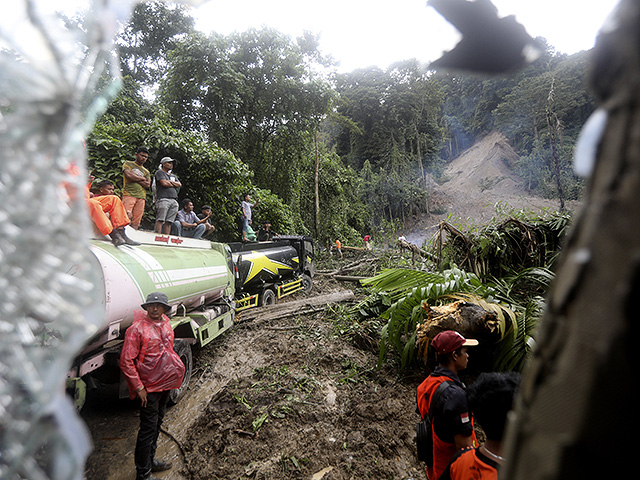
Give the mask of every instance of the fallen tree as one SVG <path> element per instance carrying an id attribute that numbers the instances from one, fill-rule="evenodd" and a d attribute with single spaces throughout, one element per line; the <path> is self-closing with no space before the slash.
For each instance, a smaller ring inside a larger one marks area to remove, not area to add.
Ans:
<path id="1" fill-rule="evenodd" d="M 416 328 L 416 345 L 419 358 L 428 364 L 428 347 L 432 339 L 439 333 L 446 330 L 454 330 L 466 337 L 476 339 L 484 346 L 493 345 L 500 340 L 500 321 L 495 311 L 488 311 L 479 305 L 461 300 L 441 306 L 431 306 L 423 301 L 422 307 L 425 312 L 425 319 Z"/>
<path id="2" fill-rule="evenodd" d="M 239 313 L 236 317 L 236 323 L 254 322 L 257 321 L 263 322 L 291 316 L 313 313 L 326 309 L 327 305 L 355 300 L 355 296 L 353 292 L 348 290 L 328 294 L 267 306 L 257 309 L 252 309 Z"/>

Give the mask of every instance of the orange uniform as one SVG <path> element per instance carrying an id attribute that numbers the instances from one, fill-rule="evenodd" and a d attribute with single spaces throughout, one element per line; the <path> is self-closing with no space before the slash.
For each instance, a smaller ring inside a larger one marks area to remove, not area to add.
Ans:
<path id="1" fill-rule="evenodd" d="M 461 383 L 457 376 L 448 370 L 438 366 L 431 375 L 427 377 L 417 389 L 417 401 L 420 414 L 424 419 L 428 414 L 434 393 L 440 384 L 444 382 L 450 382 L 450 387 L 441 393 L 434 408 L 432 433 L 433 437 L 433 466 L 427 466 L 427 476 L 429 480 L 437 480 L 451 459 L 458 450 L 453 439 L 454 435 L 471 436 L 475 445 L 477 443 L 473 426 L 473 421 L 468 411 L 467 399 Z"/>
<path id="2" fill-rule="evenodd" d="M 130 221 L 122 202 L 120 198 L 115 195 L 104 195 L 88 198 L 87 200 L 89 211 L 91 218 L 99 230 L 104 235 L 109 235 L 114 229 L 128 225 Z M 109 216 L 105 215 L 109 212 Z"/>
<path id="3" fill-rule="evenodd" d="M 481 448 L 469 448 L 458 452 L 453 458 L 450 464 L 439 478 L 441 480 L 498 480 L 498 470 L 499 464 L 482 453 Z"/>

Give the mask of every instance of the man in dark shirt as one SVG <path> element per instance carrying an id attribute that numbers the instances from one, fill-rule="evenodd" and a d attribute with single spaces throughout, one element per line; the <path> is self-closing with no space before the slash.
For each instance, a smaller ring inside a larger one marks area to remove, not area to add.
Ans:
<path id="1" fill-rule="evenodd" d="M 182 185 L 175 175 L 171 174 L 174 164 L 174 160 L 168 156 L 161 159 L 160 167 L 155 174 L 156 204 L 155 203 L 156 214 L 155 232 L 158 233 L 170 234 L 172 224 L 176 217 L 179 208 L 178 201 L 178 190 Z"/>
<path id="2" fill-rule="evenodd" d="M 467 339 L 457 332 L 451 330 L 447 330 L 436 335 L 431 342 L 431 346 L 436 350 L 438 365 L 430 375 L 420 385 L 417 390 L 417 399 L 419 412 L 423 419 L 427 417 L 432 406 L 433 446 L 433 462 L 431 466 L 427 465 L 427 476 L 429 480 L 434 480 L 438 478 L 452 457 L 458 450 L 476 445 L 476 439 L 472 421 L 469 411 L 465 390 L 465 386 L 459 378 L 458 373 L 466 368 L 469 356 L 467 351 L 468 347 L 478 345 L 477 340 Z M 434 395 L 440 384 L 446 382 L 448 383 L 438 394 Z"/>
<path id="3" fill-rule="evenodd" d="M 486 439 L 485 443 L 479 447 L 462 450 L 456 453 L 440 477 L 440 480 L 463 480 L 472 478 L 479 480 L 497 480 L 500 466 L 506 461 L 502 456 L 502 442 L 507 422 L 507 416 L 512 409 L 515 396 L 520 384 L 520 374 L 513 372 L 493 372 L 481 374 L 468 390 L 469 405 L 475 419 L 480 425 L 485 433 Z"/>
<path id="4" fill-rule="evenodd" d="M 267 220 L 259 230 L 257 235 L 257 239 L 259 242 L 266 241 L 271 241 L 274 237 L 278 237 L 278 234 L 271 230 L 271 224 Z"/>

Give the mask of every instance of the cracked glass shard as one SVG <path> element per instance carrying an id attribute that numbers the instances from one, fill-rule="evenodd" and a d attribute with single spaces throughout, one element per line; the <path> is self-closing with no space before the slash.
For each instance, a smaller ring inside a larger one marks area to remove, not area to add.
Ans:
<path id="1" fill-rule="evenodd" d="M 66 375 L 72 359 L 89 337 L 102 328 L 103 311 L 92 295 L 99 280 L 90 266 L 87 240 L 90 234 L 89 219 L 85 203 L 86 156 L 82 141 L 99 115 L 119 88 L 120 78 L 112 41 L 119 21 L 127 19 L 131 6 L 129 1 L 82 1 L 18 0 L 4 5 L 0 23 L 0 233 L 0 479 L 81 479 L 91 443 L 86 428 L 65 392 Z M 99 95 L 95 94 L 97 80 L 103 76 L 109 77 L 109 87 Z"/>
<path id="2" fill-rule="evenodd" d="M 104 328 L 104 307 L 94 294 L 101 279 L 91 265 L 88 241 L 91 231 L 84 191 L 88 176 L 84 140 L 96 120 L 120 89 L 121 80 L 114 40 L 118 30 L 128 19 L 136 0 L 15 0 L 3 3 L 0 27 L 0 479 L 83 479 L 84 464 L 91 448 L 90 436 L 65 391 L 66 377 L 73 359 L 92 335 Z M 192 5 L 203 2 L 182 1 Z M 98 82 L 103 85 L 97 94 Z"/>

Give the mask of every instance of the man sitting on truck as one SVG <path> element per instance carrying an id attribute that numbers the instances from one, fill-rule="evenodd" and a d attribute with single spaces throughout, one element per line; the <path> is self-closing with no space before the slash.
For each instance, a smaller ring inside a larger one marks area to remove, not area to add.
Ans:
<path id="1" fill-rule="evenodd" d="M 158 480 L 150 473 L 171 469 L 171 463 L 155 459 L 158 437 L 165 413 L 170 391 L 181 386 L 185 372 L 185 367 L 180 358 L 174 351 L 174 332 L 165 313 L 171 309 L 167 295 L 161 292 L 153 292 L 148 295 L 145 302 L 141 306 L 145 311 L 138 310 L 134 312 L 134 323 L 126 330 L 124 343 L 120 358 L 120 368 L 127 382 L 131 399 L 139 398 L 141 402 L 140 415 L 140 425 L 135 448 L 134 459 L 136 470 L 136 480 Z"/>
<path id="2" fill-rule="evenodd" d="M 210 215 L 202 218 L 198 218 L 194 211 L 194 206 L 191 200 L 187 198 L 182 201 L 183 208 L 178 211 L 176 220 L 172 226 L 172 233 L 179 236 L 188 237 L 196 239 L 200 239 L 206 231 L 206 227 L 205 223 L 208 219 Z"/>
<path id="3" fill-rule="evenodd" d="M 87 202 L 90 215 L 92 220 L 102 235 L 109 235 L 113 244 L 117 247 L 125 244 L 135 246 L 140 245 L 140 243 L 129 238 L 126 234 L 124 228 L 130 221 L 123 204 L 120 198 L 115 195 L 115 185 L 110 180 L 103 180 L 97 184 L 97 193 L 87 192 Z"/>
<path id="4" fill-rule="evenodd" d="M 270 241 L 274 238 L 280 236 L 271 229 L 271 225 L 268 221 L 263 223 L 263 226 L 259 230 L 257 236 L 257 240 L 260 242 L 266 241 Z"/>
<path id="5" fill-rule="evenodd" d="M 215 226 L 210 223 L 210 218 L 212 214 L 212 208 L 208 205 L 203 205 L 201 208 L 201 213 L 197 215 L 199 220 L 204 220 L 205 230 L 206 228 L 204 235 L 205 237 L 211 234 L 215 231 Z"/>

